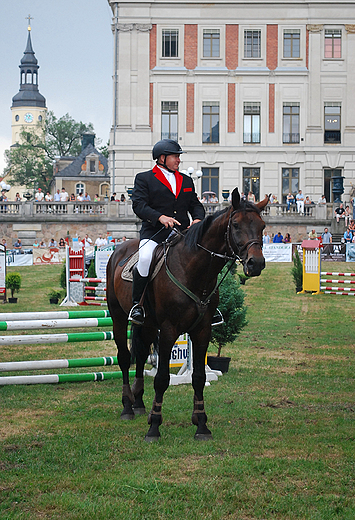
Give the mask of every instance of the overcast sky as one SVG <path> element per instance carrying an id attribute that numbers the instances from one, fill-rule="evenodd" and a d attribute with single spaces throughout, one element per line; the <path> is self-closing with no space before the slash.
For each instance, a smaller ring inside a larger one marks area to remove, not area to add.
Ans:
<path id="1" fill-rule="evenodd" d="M 109 133 L 112 122 L 112 95 L 113 41 L 111 29 L 112 14 L 107 0 L 1 0 L 0 35 L 2 62 L 0 81 L 0 178 L 5 165 L 4 152 L 11 144 L 11 111 L 12 97 L 19 91 L 20 77 L 19 65 L 26 47 L 28 22 L 25 17 L 31 14 L 31 36 L 33 48 L 39 65 L 39 91 L 45 97 L 48 110 L 52 110 L 58 118 L 68 113 L 77 121 L 92 122 L 97 137 L 101 138 L 104 144 L 108 141 Z"/>

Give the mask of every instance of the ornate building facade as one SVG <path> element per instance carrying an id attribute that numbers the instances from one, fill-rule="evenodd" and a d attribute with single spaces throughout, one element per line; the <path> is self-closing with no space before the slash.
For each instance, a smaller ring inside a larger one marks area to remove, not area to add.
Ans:
<path id="1" fill-rule="evenodd" d="M 113 87 L 114 94 L 113 123 L 110 138 L 111 191 L 122 192 L 132 185 L 136 173 L 152 166 L 151 149 L 156 140 L 167 137 L 176 139 L 186 152 L 181 169 L 193 168 L 203 172 L 197 186 L 200 196 L 203 191 L 216 191 L 220 199 L 223 189 L 231 190 L 237 185 L 242 192 L 253 191 L 258 200 L 268 193 L 274 193 L 282 203 L 290 190 L 294 194 L 300 189 L 315 201 L 325 192 L 328 203 L 333 201 L 333 186 L 340 178 L 344 186 L 343 200 L 348 201 L 352 185 L 355 181 L 355 105 L 353 98 L 355 83 L 355 2 L 348 0 L 336 2 L 331 0 L 299 1 L 233 1 L 209 2 L 205 0 L 184 1 L 126 0 L 120 1 L 108 0 L 113 12 L 114 62 Z"/>

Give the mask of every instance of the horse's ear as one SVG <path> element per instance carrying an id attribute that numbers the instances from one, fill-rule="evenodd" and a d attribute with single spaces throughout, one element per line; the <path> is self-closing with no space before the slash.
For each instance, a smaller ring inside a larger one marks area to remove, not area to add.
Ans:
<path id="1" fill-rule="evenodd" d="M 239 192 L 237 187 L 233 190 L 232 195 L 232 205 L 235 210 L 239 207 L 240 201 L 240 197 Z"/>
<path id="2" fill-rule="evenodd" d="M 260 211 L 262 211 L 268 203 L 269 201 L 269 196 L 266 195 L 264 199 L 256 204 Z"/>

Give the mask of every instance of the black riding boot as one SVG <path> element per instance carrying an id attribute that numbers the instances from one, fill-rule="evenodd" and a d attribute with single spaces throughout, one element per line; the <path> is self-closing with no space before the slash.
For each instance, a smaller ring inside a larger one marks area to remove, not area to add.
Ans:
<path id="1" fill-rule="evenodd" d="M 132 292 L 133 306 L 130 311 L 128 318 L 128 320 L 137 325 L 143 325 L 144 323 L 145 314 L 143 306 L 139 305 L 142 295 L 148 281 L 148 277 L 144 277 L 139 274 L 138 269 L 134 266 L 133 273 L 133 285 Z"/>

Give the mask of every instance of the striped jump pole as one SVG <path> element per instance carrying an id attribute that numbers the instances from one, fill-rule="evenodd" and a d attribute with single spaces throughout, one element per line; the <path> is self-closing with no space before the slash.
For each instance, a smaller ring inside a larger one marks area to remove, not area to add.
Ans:
<path id="1" fill-rule="evenodd" d="M 73 368 L 92 367 L 103 366 L 118 365 L 117 356 L 109 356 L 107 357 L 88 358 L 76 359 L 36 360 L 29 361 L 7 362 L 0 363 L 0 372 L 6 372 L 30 370 L 39 370 L 58 369 Z"/>
<path id="2" fill-rule="evenodd" d="M 100 381 L 122 378 L 122 372 L 119 371 L 115 372 L 106 372 L 75 374 L 55 374 L 41 375 L 19 376 L 0 377 L 0 386 L 8 385 L 31 384 L 38 384 L 53 383 L 55 384 L 69 382 Z M 134 376 L 136 371 L 129 371 L 129 376 Z"/>
<path id="3" fill-rule="evenodd" d="M 80 282 L 97 283 L 106 283 L 106 278 L 79 278 L 73 277 L 69 279 L 69 282 Z"/>
<path id="4" fill-rule="evenodd" d="M 107 298 L 103 296 L 84 296 L 84 300 L 87 301 L 107 301 Z"/>
<path id="5" fill-rule="evenodd" d="M 27 370 L 41 370 L 56 369 L 73 368 L 92 367 L 103 366 L 118 365 L 117 356 L 108 356 L 106 357 L 89 358 L 75 359 L 37 360 L 28 361 L 8 362 L 0 363 L 0 372 L 22 371 Z"/>
<path id="6" fill-rule="evenodd" d="M 101 302 L 90 302 L 85 301 L 77 303 L 79 304 L 77 305 L 81 306 L 107 306 L 107 303 L 105 302 L 99 303 Z"/>
<path id="7" fill-rule="evenodd" d="M 321 272 L 320 287 L 321 292 L 325 294 L 345 295 L 350 296 L 355 296 L 355 288 L 348 287 L 344 287 L 344 285 L 349 284 L 355 284 L 355 280 L 337 279 L 337 277 L 355 277 L 355 273 L 349 273 L 327 272 Z M 322 276 L 331 277 L 326 279 L 322 278 Z M 335 286 L 327 284 L 341 284 Z"/>
<path id="8" fill-rule="evenodd" d="M 68 311 L 46 312 L 37 312 L 15 313 L 0 313 L 0 321 L 17 321 L 40 320 L 46 320 L 69 319 L 96 318 L 109 318 L 110 314 L 108 310 L 88 310 L 86 311 Z"/>
<path id="9" fill-rule="evenodd" d="M 94 286 L 85 286 L 84 289 L 86 291 L 106 291 L 106 287 L 104 288 L 102 288 Z"/>
<path id="10" fill-rule="evenodd" d="M 112 318 L 82 318 L 80 319 L 71 319 L 49 320 L 29 320 L 21 322 L 22 321 L 6 321 L 0 322 L 0 331 L 42 329 L 42 330 L 51 329 L 76 328 L 95 327 L 103 327 L 112 326 Z"/>
<path id="11" fill-rule="evenodd" d="M 51 334 L 19 335 L 0 336 L 0 346 L 6 345 L 42 344 L 61 343 L 83 342 L 90 341 L 100 341 L 113 340 L 114 336 L 112 331 L 106 332 L 97 331 L 99 332 L 81 333 Z"/>

